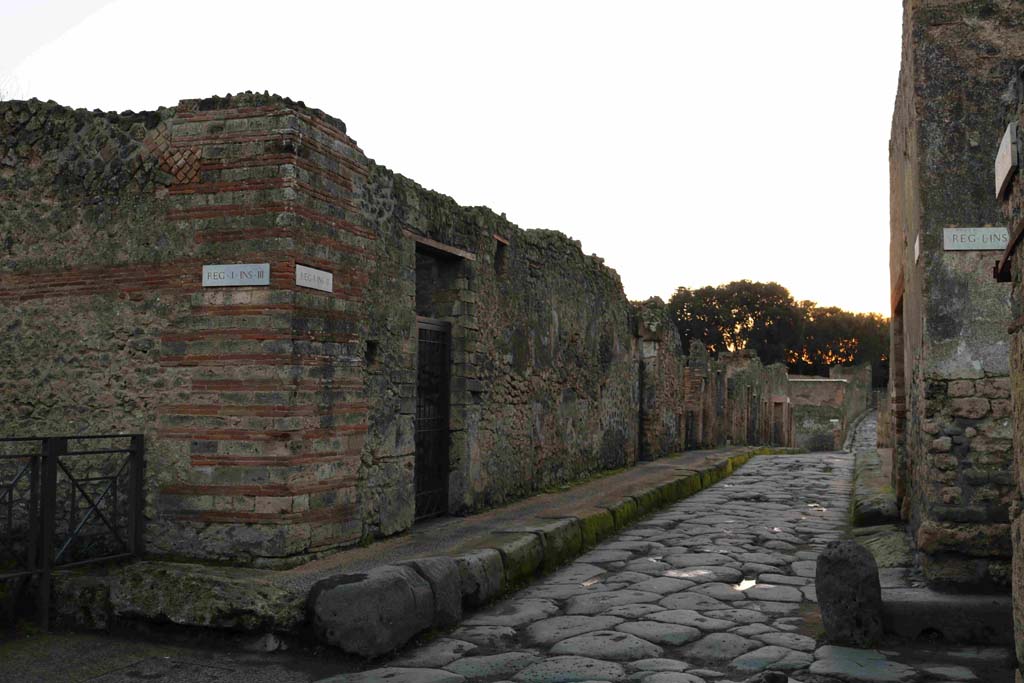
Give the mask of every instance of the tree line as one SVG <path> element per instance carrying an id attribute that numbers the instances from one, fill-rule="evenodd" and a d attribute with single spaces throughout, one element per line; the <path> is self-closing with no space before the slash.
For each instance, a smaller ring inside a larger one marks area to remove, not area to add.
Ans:
<path id="1" fill-rule="evenodd" d="M 679 287 L 668 302 L 669 311 L 678 329 L 685 349 L 693 339 L 703 342 L 711 354 L 752 348 L 764 364 L 785 363 L 792 374 L 827 376 L 829 366 L 871 363 L 874 386 L 885 386 L 888 376 L 889 320 L 881 315 L 853 313 L 834 307 L 821 307 L 811 301 L 795 301 L 786 288 L 776 283 L 764 283 L 741 280 L 717 286 L 707 286 L 695 289 Z"/>

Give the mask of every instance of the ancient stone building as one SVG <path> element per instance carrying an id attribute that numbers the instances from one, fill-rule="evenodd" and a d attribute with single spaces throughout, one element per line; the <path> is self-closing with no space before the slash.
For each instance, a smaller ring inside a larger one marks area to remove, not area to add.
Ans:
<path id="1" fill-rule="evenodd" d="M 1019 242 L 1024 231 L 1024 189 L 1020 177 L 1021 153 L 1023 139 L 1019 132 L 1024 121 L 1024 74 L 1019 70 L 1000 99 L 1006 103 L 1003 138 L 1008 144 L 1008 154 L 994 164 L 996 182 L 998 186 L 1007 185 L 998 195 L 1010 227 L 1010 240 L 996 267 L 996 276 L 1001 281 L 1012 281 L 1011 320 L 1007 325 L 1011 341 L 1010 361 L 1013 414 L 1013 445 L 1014 457 L 1012 471 L 1015 488 L 1010 508 L 1010 517 L 1014 558 L 1012 576 L 1015 634 L 1018 663 L 1024 673 L 1024 513 L 1021 485 L 1024 480 L 1024 331 L 1024 253 Z M 1023 673 L 1018 673 L 1018 681 L 1024 679 Z"/>
<path id="2" fill-rule="evenodd" d="M 998 99 L 1024 50 L 1021 4 L 1010 0 L 905 0 L 902 62 L 890 140 L 892 333 L 889 412 L 892 422 L 888 435 L 894 450 L 894 482 L 902 513 L 911 524 L 926 576 L 932 583 L 968 587 L 1007 587 L 1010 573 L 1009 509 L 1013 498 L 1008 354 L 1009 286 L 991 282 L 992 264 L 1006 240 L 1005 222 L 994 199 L 992 183 L 993 146 L 1005 129 L 1004 108 Z"/>
<path id="3" fill-rule="evenodd" d="M 790 377 L 790 399 L 792 406 L 796 447 L 813 451 L 827 451 L 840 449 L 851 422 L 870 407 L 872 379 L 870 363 L 850 368 L 838 366 L 830 369 L 830 378 L 806 377 Z"/>
<path id="4" fill-rule="evenodd" d="M 792 442 L 785 372 L 746 355 L 711 361 L 702 347 L 685 354 L 660 301 L 634 305 L 626 300 L 617 274 L 559 232 L 522 230 L 486 208 L 466 208 L 372 162 L 336 118 L 278 96 L 248 95 L 187 101 L 154 112 L 113 114 L 75 110 L 37 101 L 0 103 L 0 293 L 1 435 L 140 433 L 145 436 L 145 544 L 149 554 L 259 565 L 288 565 L 333 549 L 406 530 L 419 518 L 480 510 L 609 468 L 619 468 L 694 446 Z"/>

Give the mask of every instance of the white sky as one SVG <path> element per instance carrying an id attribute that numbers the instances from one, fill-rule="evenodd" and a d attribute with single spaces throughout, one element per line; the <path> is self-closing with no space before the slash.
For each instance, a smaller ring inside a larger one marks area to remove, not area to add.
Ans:
<path id="1" fill-rule="evenodd" d="M 902 4 L 896 0 L 861 0 L 854 4 L 823 0 L 534 1 L 250 0 L 0 0 L 0 82 L 11 97 L 52 99 L 66 105 L 107 110 L 141 110 L 176 104 L 179 99 L 264 89 L 299 100 L 339 117 L 370 158 L 466 205 L 486 205 L 525 228 L 547 227 L 567 233 L 619 272 L 629 298 L 669 297 L 678 285 L 694 287 L 740 279 L 778 281 L 798 299 L 888 315 L 888 137 L 899 68 Z"/>

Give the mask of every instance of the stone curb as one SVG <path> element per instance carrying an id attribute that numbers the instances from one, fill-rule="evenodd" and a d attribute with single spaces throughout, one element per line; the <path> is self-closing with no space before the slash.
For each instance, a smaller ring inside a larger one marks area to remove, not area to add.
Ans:
<path id="1" fill-rule="evenodd" d="M 318 639 L 367 658 L 395 650 L 423 631 L 453 627 L 464 609 L 479 607 L 522 587 L 540 575 L 550 573 L 606 539 L 656 511 L 699 492 L 730 475 L 754 456 L 752 451 L 727 456 L 721 461 L 698 469 L 678 468 L 678 476 L 577 516 L 531 519 L 528 523 L 482 537 L 446 556 L 413 558 L 363 571 L 337 572 L 310 587 L 285 580 L 282 572 L 271 570 L 220 568 L 193 564 L 152 561 L 137 562 L 102 575 L 58 571 L 54 577 L 54 599 L 60 623 L 81 628 L 105 630 L 118 619 L 140 619 L 173 624 L 245 631 L 288 633 L 301 636 L 312 630 Z M 349 639 L 346 632 L 356 624 L 361 637 Z"/>

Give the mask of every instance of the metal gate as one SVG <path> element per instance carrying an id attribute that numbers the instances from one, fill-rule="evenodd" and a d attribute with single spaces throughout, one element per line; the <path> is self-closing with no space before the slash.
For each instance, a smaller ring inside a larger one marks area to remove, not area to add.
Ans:
<path id="1" fill-rule="evenodd" d="M 440 320 L 418 317 L 418 355 L 415 430 L 415 518 L 418 520 L 447 513 L 449 462 L 449 379 L 450 357 L 450 324 Z"/>
<path id="2" fill-rule="evenodd" d="M 141 553 L 143 436 L 139 435 L 107 435 L 35 438 L 0 438 L 0 582 L 16 580 L 22 586 L 33 577 L 39 577 L 36 591 L 39 622 L 45 629 L 48 623 L 51 573 L 56 569 L 137 556 Z"/>

